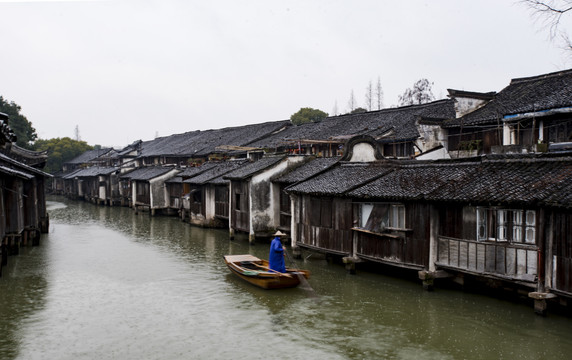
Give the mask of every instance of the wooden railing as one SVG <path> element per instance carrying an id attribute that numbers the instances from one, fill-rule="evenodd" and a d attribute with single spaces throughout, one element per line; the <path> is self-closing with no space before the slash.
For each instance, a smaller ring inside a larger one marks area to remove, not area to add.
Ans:
<path id="1" fill-rule="evenodd" d="M 488 242 L 452 238 L 440 236 L 438 242 L 437 260 L 436 265 L 470 271 L 470 272 L 496 275 L 505 278 L 527 281 L 535 281 L 537 275 L 538 259 L 538 248 L 535 246 L 505 242 Z"/>

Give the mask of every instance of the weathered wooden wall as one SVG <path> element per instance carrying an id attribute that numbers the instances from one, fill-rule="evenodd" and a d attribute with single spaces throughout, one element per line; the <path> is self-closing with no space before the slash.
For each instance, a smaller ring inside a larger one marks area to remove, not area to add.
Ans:
<path id="1" fill-rule="evenodd" d="M 135 204 L 150 205 L 150 186 L 148 182 L 144 181 L 135 181 L 136 192 L 134 202 L 135 200 Z"/>
<path id="2" fill-rule="evenodd" d="M 558 290 L 572 294 L 572 211 L 555 211 L 553 217 L 553 239 L 554 243 L 553 248 L 553 287 Z"/>
<path id="3" fill-rule="evenodd" d="M 352 202 L 348 199 L 344 199 L 321 197 L 303 196 L 301 202 L 302 210 L 300 213 L 300 219 L 296 219 L 297 233 L 299 237 L 297 241 L 299 245 L 306 246 L 332 253 L 347 255 L 351 254 L 353 248 L 351 227 L 353 223 L 352 216 Z"/>
<path id="4" fill-rule="evenodd" d="M 229 190 L 228 186 L 217 185 L 215 188 L 215 216 L 225 219 L 228 219 L 229 215 Z"/>
<path id="5" fill-rule="evenodd" d="M 233 205 L 232 214 L 232 221 L 231 226 L 233 229 L 245 232 L 250 232 L 250 222 L 249 199 L 249 188 L 247 182 L 239 181 L 232 181 L 232 189 L 233 193 L 230 195 L 233 197 L 232 201 Z"/>
<path id="6" fill-rule="evenodd" d="M 292 215 L 291 204 L 290 196 L 286 193 L 284 191 L 285 186 L 281 184 L 279 189 L 280 205 L 279 228 L 288 230 L 289 232 L 291 225 L 291 219 Z"/>
<path id="7" fill-rule="evenodd" d="M 169 205 L 170 207 L 175 209 L 179 209 L 181 205 L 181 200 L 183 193 L 183 187 L 182 183 L 168 183 L 167 186 L 168 193 L 169 199 Z"/>
<path id="8" fill-rule="evenodd" d="M 422 203 L 407 203 L 405 206 L 405 229 L 401 230 L 388 230 L 381 232 L 356 232 L 357 246 L 357 255 L 373 260 L 395 263 L 401 265 L 422 268 L 428 267 L 429 261 L 430 215 L 430 205 Z"/>

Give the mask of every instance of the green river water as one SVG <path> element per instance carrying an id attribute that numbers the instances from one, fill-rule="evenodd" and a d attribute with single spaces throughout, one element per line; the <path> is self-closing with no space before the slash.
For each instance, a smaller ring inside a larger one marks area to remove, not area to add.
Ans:
<path id="1" fill-rule="evenodd" d="M 297 265 L 313 272 L 309 281 L 314 293 L 300 288 L 268 291 L 256 288 L 233 276 L 223 263 L 223 255 L 249 253 L 267 259 L 268 243 L 249 244 L 246 238 L 228 239 L 228 231 L 197 228 L 170 217 L 151 217 L 145 213 L 135 214 L 130 208 L 102 207 L 57 197 L 48 202 L 51 224 L 50 233 L 43 235 L 40 247 L 24 247 L 20 255 L 11 257 L 0 281 L 0 359 L 549 359 L 567 359 L 572 353 L 572 319 L 551 313 L 546 317 L 537 317 L 529 306 L 462 291 L 438 288 L 433 292 L 424 291 L 420 282 L 359 270 L 357 275 L 349 275 L 342 266 L 306 252 Z"/>

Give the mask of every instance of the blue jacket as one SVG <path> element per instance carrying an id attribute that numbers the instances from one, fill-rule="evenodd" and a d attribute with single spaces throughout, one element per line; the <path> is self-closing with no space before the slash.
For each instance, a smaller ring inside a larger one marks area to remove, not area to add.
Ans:
<path id="1" fill-rule="evenodd" d="M 269 268 L 276 271 L 284 273 L 286 270 L 284 256 L 284 249 L 279 237 L 275 237 L 272 241 L 270 245 L 269 260 Z"/>

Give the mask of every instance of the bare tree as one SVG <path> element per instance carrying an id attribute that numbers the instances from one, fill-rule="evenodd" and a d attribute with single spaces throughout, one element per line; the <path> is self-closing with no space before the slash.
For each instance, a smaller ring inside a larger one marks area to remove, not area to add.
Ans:
<path id="1" fill-rule="evenodd" d="M 339 115 L 338 104 L 336 99 L 334 105 L 332 112 L 333 116 L 335 116 Z"/>
<path id="2" fill-rule="evenodd" d="M 377 110 L 381 110 L 383 106 L 383 96 L 384 94 L 381 85 L 381 81 L 379 75 L 378 77 L 376 87 L 376 92 L 375 92 L 377 103 Z"/>
<path id="3" fill-rule="evenodd" d="M 356 100 L 355 98 L 353 89 L 352 88 L 350 98 L 348 102 L 349 111 L 347 112 L 352 112 L 356 107 Z"/>
<path id="4" fill-rule="evenodd" d="M 80 130 L 79 132 L 79 127 L 77 124 L 74 130 L 74 140 L 79 141 L 81 141 Z"/>
<path id="5" fill-rule="evenodd" d="M 567 32 L 562 28 L 561 24 L 562 16 L 572 10 L 572 0 L 549 0 L 545 1 L 529 0 L 521 0 L 521 3 L 525 4 L 532 12 L 533 17 L 542 23 L 543 28 L 547 28 L 549 31 L 549 36 L 551 41 L 561 41 L 564 45 L 564 49 L 572 51 L 572 42 Z"/>
<path id="6" fill-rule="evenodd" d="M 371 80 L 370 79 L 368 86 L 366 87 L 365 100 L 365 105 L 367 110 L 370 111 L 372 110 L 373 96 L 373 89 Z"/>

